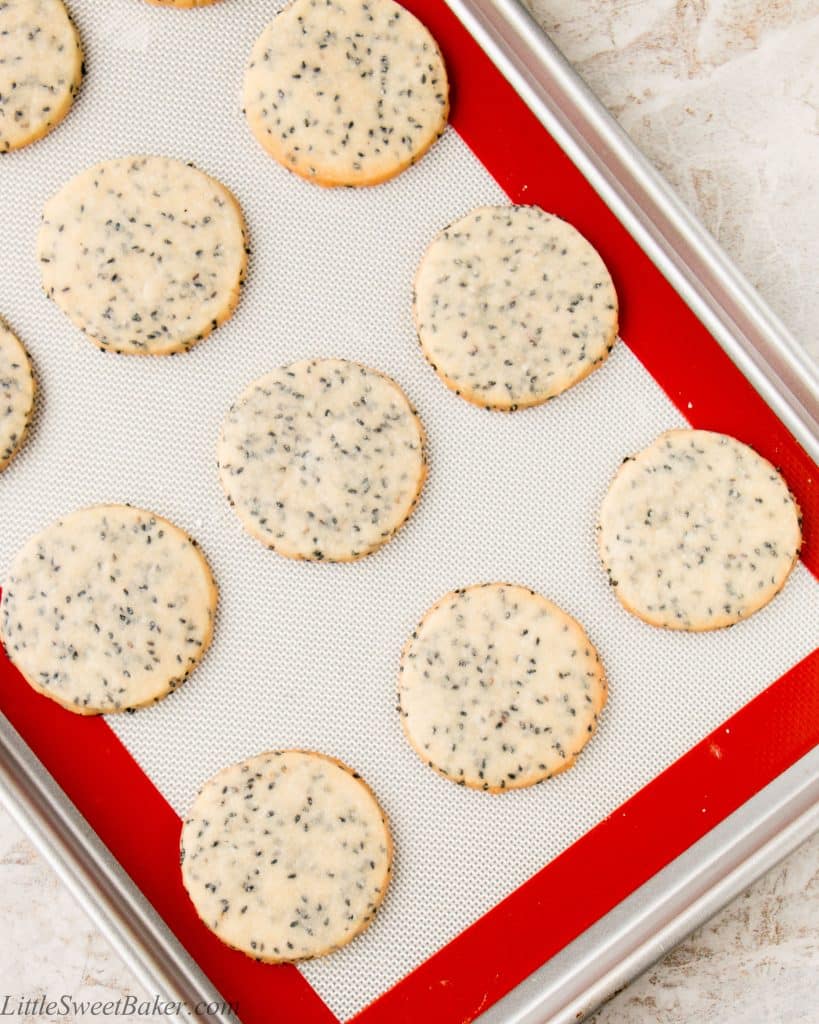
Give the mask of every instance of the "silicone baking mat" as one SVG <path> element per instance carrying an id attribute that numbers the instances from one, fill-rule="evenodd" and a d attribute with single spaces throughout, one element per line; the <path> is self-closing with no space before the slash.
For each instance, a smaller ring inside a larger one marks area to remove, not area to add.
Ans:
<path id="1" fill-rule="evenodd" d="M 17 549 L 33 531 L 77 505 L 126 500 L 170 517 L 200 540 L 222 589 L 215 642 L 203 664 L 178 693 L 152 709 L 107 720 L 78 719 L 33 693 L 4 662 L 0 695 L 3 709 L 224 995 L 237 1004 L 245 1024 L 345 1021 L 469 1021 L 819 740 L 819 590 L 815 539 L 815 468 L 439 0 L 408 2 L 441 42 L 453 83 L 452 125 L 426 158 L 394 182 L 366 191 L 321 191 L 286 173 L 262 152 L 245 126 L 238 100 L 244 60 L 276 2 L 229 0 L 195 12 L 154 9 L 139 0 L 72 0 L 87 52 L 88 74 L 75 110 L 47 140 L 1 160 L 0 310 L 31 350 L 41 385 L 37 420 L 27 448 L 1 478 L 0 581 Z M 226 949 L 200 925 L 181 887 L 177 864 L 180 820 L 200 784 L 221 766 L 266 748 L 315 747 L 354 765 L 373 787 L 391 819 L 397 848 L 394 881 L 374 925 L 344 951 L 297 968 L 262 966 Z M 612 690 L 599 732 L 572 771 L 537 788 L 495 798 L 457 788 L 422 766 L 403 740 L 394 706 L 397 663 L 402 643 L 428 605 L 450 588 L 495 578 L 520 581 L 548 595 L 584 623 L 603 658 Z M 243 532 L 219 489 L 213 452 L 221 418 L 232 399 L 256 376 L 291 359 L 327 354 L 362 360 L 394 376 L 416 404 L 429 433 L 430 475 L 417 515 L 384 551 L 352 566 L 297 564 L 265 550 Z M 235 191 L 248 219 L 252 251 L 248 284 L 235 317 L 192 352 L 172 359 L 136 360 L 99 353 L 41 293 L 33 250 L 41 205 L 69 176 L 97 160 L 133 153 L 161 153 L 192 161 Z M 599 248 L 615 279 L 622 306 L 622 339 L 605 366 L 572 391 L 543 407 L 506 416 L 475 409 L 446 390 L 422 358 L 410 321 L 413 268 L 435 232 L 477 203 L 533 202 L 571 221 Z M 599 500 L 622 458 L 684 421 L 734 434 L 780 465 L 806 513 L 804 557 L 781 595 L 765 610 L 734 629 L 695 637 L 650 629 L 620 609 L 596 560 L 594 525 Z"/>

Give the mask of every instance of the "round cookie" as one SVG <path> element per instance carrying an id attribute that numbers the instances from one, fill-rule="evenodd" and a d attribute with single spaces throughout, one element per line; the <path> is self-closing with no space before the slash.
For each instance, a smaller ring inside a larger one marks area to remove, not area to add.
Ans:
<path id="1" fill-rule="evenodd" d="M 231 407 L 223 423 L 217 451 L 218 472 L 229 500 L 249 533 L 284 556 L 297 559 L 338 562 L 356 560 L 378 549 L 395 534 L 416 506 L 426 474 L 423 427 L 405 395 L 394 381 L 373 369 L 342 359 L 313 359 L 282 367 L 252 383 Z"/>
<path id="2" fill-rule="evenodd" d="M 420 758 L 430 767 L 457 784 L 495 793 L 534 785 L 570 767 L 593 732 L 607 696 L 607 683 L 599 657 L 583 629 L 573 618 L 538 593 L 518 585 L 491 582 L 449 592 L 428 611 L 405 646 L 401 661 L 398 691 L 398 708 L 405 735 Z"/>
<path id="3" fill-rule="evenodd" d="M 61 0 L 5 0 L 0 6 L 0 153 L 21 148 L 43 137 L 65 117 L 79 88 L 83 73 L 83 55 L 79 36 Z"/>
<path id="4" fill-rule="evenodd" d="M 598 253 L 571 225 L 535 207 L 478 207 L 442 231 L 429 246 L 417 270 L 414 284 L 413 315 L 424 355 L 447 386 L 468 401 L 487 408 L 508 411 L 540 404 L 578 383 L 605 360 L 618 336 L 617 298 L 610 275 Z"/>
<path id="5" fill-rule="evenodd" d="M 801 545 L 800 512 L 782 477 L 769 462 L 733 437 L 702 430 L 671 430 L 659 436 L 650 446 L 622 463 L 603 501 L 599 521 L 599 550 L 612 587 L 625 608 L 651 625 L 680 630 L 705 631 L 733 625 L 766 605 L 782 588 L 796 561 Z"/>
<path id="6" fill-rule="evenodd" d="M 6 467 L 22 446 L 33 414 L 36 386 L 29 358 L 22 344 L 6 325 L 0 319 L 0 472 Z"/>
<path id="7" fill-rule="evenodd" d="M 222 941 L 256 959 L 268 962 L 296 961 L 325 955 L 349 942 L 368 926 L 384 897 L 391 873 L 392 843 L 386 819 L 371 790 L 356 773 L 341 762 L 316 752 L 289 750 L 262 754 L 221 770 L 202 787 L 184 823 L 181 840 L 182 881 L 201 919 Z"/>
<path id="8" fill-rule="evenodd" d="M 42 530 L 28 541 L 14 559 L 0 603 L 0 634 L 8 656 L 33 688 L 74 712 L 87 715 L 128 710 L 156 702 L 183 682 L 201 659 L 211 640 L 218 592 L 207 562 L 194 541 L 170 522 L 150 512 L 124 505 L 99 505 L 77 510 Z"/>
<path id="9" fill-rule="evenodd" d="M 294 0 L 266 26 L 253 48 L 244 78 L 243 106 L 250 128 L 261 145 L 282 165 L 309 181 L 325 186 L 367 186 L 390 179 L 418 160 L 444 131 L 449 111 L 448 84 L 443 58 L 429 31 L 409 12 L 391 0 Z"/>
<path id="10" fill-rule="evenodd" d="M 144 156 L 110 160 L 80 172 L 46 203 L 36 245 L 44 289 L 70 319 L 102 349 L 124 354 L 163 355 L 190 349 L 233 313 L 248 264 L 243 216 L 237 202 L 223 185 L 191 166 L 166 157 Z"/>

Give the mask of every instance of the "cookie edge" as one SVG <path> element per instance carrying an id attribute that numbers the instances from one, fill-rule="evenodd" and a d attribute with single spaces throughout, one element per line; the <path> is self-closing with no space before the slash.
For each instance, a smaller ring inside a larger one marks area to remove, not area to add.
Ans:
<path id="1" fill-rule="evenodd" d="M 620 306 L 619 297 L 610 270 L 597 249 L 573 224 L 535 205 L 514 204 L 481 205 L 473 207 L 460 217 L 440 229 L 427 245 L 416 267 L 412 285 L 412 317 L 415 334 L 425 360 L 449 390 L 472 405 L 494 412 L 510 413 L 540 406 L 570 390 L 603 366 L 608 359 L 619 337 L 619 320 Z M 580 374 L 559 390 L 528 396 L 518 401 L 505 403 L 485 400 L 481 393 L 457 383 L 438 366 L 425 344 L 418 309 L 418 280 L 423 266 L 434 246 L 443 235 L 461 221 L 480 211 L 497 211 L 507 209 L 533 209 L 560 221 L 575 231 L 597 255 L 604 267 L 611 283 L 614 297 L 613 324 L 605 343 L 605 350 L 597 361 L 589 363 Z"/>
<path id="2" fill-rule="evenodd" d="M 620 604 L 627 612 L 650 627 L 664 630 L 674 633 L 706 633 L 729 628 L 744 622 L 763 609 L 783 590 L 799 560 L 804 541 L 804 534 L 802 528 L 803 513 L 782 472 L 754 448 L 731 435 L 718 431 L 703 430 L 689 426 L 688 428 L 672 428 L 657 435 L 654 440 L 634 454 L 624 458 L 611 478 L 599 506 L 596 528 L 598 557 L 606 577 Z M 781 479 L 793 504 L 799 537 L 794 556 L 779 585 L 745 614 L 739 617 L 723 615 L 702 625 L 680 625 L 656 618 L 632 606 L 622 594 L 619 586 L 611 582 L 611 571 L 606 561 L 603 536 L 604 532 L 601 517 L 603 506 L 615 482 L 628 463 L 655 446 L 664 438 L 671 434 L 705 433 L 726 438 L 749 449 Z"/>
<path id="3" fill-rule="evenodd" d="M 602 659 L 596 646 L 591 640 L 585 628 L 576 618 L 539 592 L 523 584 L 500 581 L 489 581 L 455 588 L 445 594 L 429 607 L 417 624 L 403 646 L 399 661 L 397 692 L 397 709 L 403 733 L 410 747 L 425 767 L 430 768 L 437 774 L 458 787 L 496 795 L 534 787 L 574 767 L 578 757 L 597 732 L 600 717 L 608 701 L 608 681 Z M 406 725 L 406 718 L 401 705 L 401 683 L 405 661 L 419 631 L 430 616 L 447 601 L 466 592 L 485 588 L 509 588 L 522 590 L 546 604 L 563 618 L 571 621 L 585 638 L 594 656 L 597 669 L 598 699 L 595 705 L 591 731 L 587 733 L 581 745 L 557 768 L 549 772 L 537 772 L 504 786 L 489 786 L 482 780 L 471 781 L 454 777 L 431 762 L 421 751 L 414 741 Z"/>
<path id="4" fill-rule="evenodd" d="M 246 533 L 262 544 L 266 548 L 289 560 L 319 564 L 348 564 L 359 561 L 375 553 L 392 541 L 412 517 L 418 507 L 429 472 L 428 442 L 426 429 L 416 409 L 401 386 L 387 374 L 359 361 L 333 357 L 312 357 L 294 362 L 276 369 L 281 370 L 307 363 L 330 362 L 343 362 L 377 375 L 395 388 L 406 403 L 407 407 L 417 426 L 420 441 L 421 465 L 412 500 L 403 517 L 385 537 L 361 552 L 342 557 L 316 559 L 299 552 L 291 552 L 271 541 L 258 530 L 254 521 L 247 519 L 230 493 L 219 457 L 225 420 L 249 389 L 275 372 L 274 370 L 250 382 L 237 397 L 223 417 L 216 446 L 217 454 L 216 464 L 221 487 L 231 509 L 239 519 Z"/>
<path id="5" fill-rule="evenodd" d="M 81 87 L 85 72 L 85 57 L 81 38 L 73 18 L 64 0 L 58 0 L 72 31 L 75 42 L 75 64 L 73 77 L 68 92 L 51 120 L 31 132 L 20 141 L 9 145 L 5 150 L 0 150 L 0 154 L 18 151 L 38 141 L 46 136 L 58 126 L 66 117 L 72 108 Z"/>
<path id="6" fill-rule="evenodd" d="M 46 688 L 31 680 L 25 671 L 15 660 L 6 641 L 3 610 L 6 599 L 6 589 L 0 600 L 0 643 L 8 659 L 30 687 L 37 693 L 53 701 L 64 709 L 81 716 L 90 717 L 125 714 L 155 705 L 180 688 L 200 665 L 212 643 L 218 607 L 219 590 L 211 567 L 198 542 L 187 532 L 167 518 L 142 507 L 110 502 L 84 506 L 50 522 L 28 538 L 15 554 L 12 564 L 12 569 L 20 554 L 41 534 L 73 514 L 86 511 L 124 507 L 149 516 L 171 528 L 190 542 L 205 571 L 211 613 L 207 629 L 192 666 L 171 686 L 166 679 L 163 691 L 138 703 L 119 708 L 102 709 L 86 705 L 81 707 L 62 699 Z"/>
<path id="7" fill-rule="evenodd" d="M 211 776 L 200 786 L 183 820 L 180 838 L 180 872 L 184 889 L 202 925 L 224 945 L 256 961 L 269 964 L 286 963 L 302 963 L 329 955 L 345 947 L 370 927 L 383 903 L 393 875 L 394 855 L 395 846 L 388 816 L 369 783 L 357 772 L 345 762 L 338 758 L 318 751 L 304 748 L 289 748 L 268 750 L 223 767 Z M 385 871 L 380 887 L 380 894 L 367 918 L 361 921 L 359 927 L 341 942 L 309 955 L 295 958 L 279 957 L 272 958 L 256 956 L 254 952 L 249 952 L 224 940 L 203 919 L 186 883 L 184 867 L 184 842 L 185 828 L 191 818 L 191 812 L 204 789 L 225 773 L 243 764 L 265 757 L 285 754 L 301 754 L 331 763 L 351 776 L 368 794 L 379 814 L 384 830 L 387 850 Z"/>
<path id="8" fill-rule="evenodd" d="M 0 459 L 0 474 L 4 471 L 18 455 L 28 439 L 35 413 L 39 388 L 37 377 L 35 373 L 32 360 L 25 346 L 3 317 L 0 317 L 0 330 L 4 329 L 11 335 L 18 345 L 24 357 L 25 357 L 31 383 L 31 398 L 29 408 L 25 416 L 25 420 L 14 446 L 6 459 Z"/>
<path id="9" fill-rule="evenodd" d="M 250 55 L 245 65 L 242 88 L 242 112 L 254 138 L 264 151 L 282 167 L 300 179 L 323 188 L 365 188 L 380 185 L 395 178 L 420 161 L 443 135 L 448 124 L 451 110 L 450 85 L 446 64 L 439 44 L 427 26 L 408 9 L 397 3 L 403 13 L 413 19 L 427 34 L 441 67 L 445 100 L 437 126 L 421 148 L 405 160 L 393 165 L 387 170 L 373 175 L 359 174 L 346 175 L 343 179 L 320 173 L 312 174 L 291 164 L 283 154 L 281 148 L 272 144 L 272 137 L 263 127 L 259 118 L 253 116 L 248 110 L 247 81 L 250 61 L 262 36 L 277 18 L 295 4 L 298 0 L 293 0 L 269 20 L 254 41 Z"/>
<path id="10" fill-rule="evenodd" d="M 230 319 L 238 306 L 247 277 L 250 251 L 248 228 L 241 205 L 233 192 L 218 179 L 203 171 L 193 163 L 156 154 L 132 154 L 128 156 L 111 158 L 86 167 L 67 179 L 60 188 L 47 199 L 43 206 L 36 241 L 36 254 L 38 263 L 42 263 L 41 239 L 43 234 L 45 210 L 74 179 L 111 164 L 124 163 L 132 160 L 165 159 L 195 171 L 207 179 L 210 184 L 220 191 L 238 217 L 243 253 L 238 275 L 225 305 L 194 338 L 179 342 L 174 342 L 150 352 L 132 349 L 120 349 L 102 343 L 99 339 L 88 332 L 84 319 L 71 314 L 48 292 L 42 279 L 42 268 L 40 272 L 41 288 L 46 296 L 74 326 L 81 330 L 84 336 L 102 352 L 120 356 L 148 358 L 168 356 L 188 352 L 210 336 L 217 329 Z"/>

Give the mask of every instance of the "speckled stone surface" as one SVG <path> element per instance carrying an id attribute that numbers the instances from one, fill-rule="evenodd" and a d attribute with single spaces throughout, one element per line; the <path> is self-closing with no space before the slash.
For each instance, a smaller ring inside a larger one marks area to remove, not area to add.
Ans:
<path id="1" fill-rule="evenodd" d="M 814 283 L 819 256 L 819 205 L 816 198 L 816 171 L 819 161 L 819 0 L 530 0 L 538 18 L 572 62 L 807 349 L 819 359 L 819 294 Z M 819 1024 L 819 836 L 802 847 L 595 1014 L 593 1024 L 684 1024 L 703 1021 L 738 1024 Z M 115 999 L 129 993 L 145 996 L 136 981 L 4 811 L 0 810 L 0 994 L 64 993 L 87 999 Z M 139 1024 L 149 1018 L 133 1016 L 126 1019 Z"/>
<path id="2" fill-rule="evenodd" d="M 819 3 L 815 0 L 526 0 L 545 30 L 635 141 L 707 227 L 793 333 L 819 359 L 819 311 L 814 280 L 819 260 L 819 209 L 816 192 L 816 168 L 819 164 Z"/>

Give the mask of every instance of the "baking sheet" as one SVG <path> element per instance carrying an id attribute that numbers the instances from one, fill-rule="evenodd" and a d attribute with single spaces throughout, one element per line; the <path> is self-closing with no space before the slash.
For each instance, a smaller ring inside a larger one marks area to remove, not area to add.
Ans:
<path id="1" fill-rule="evenodd" d="M 225 763 L 270 747 L 313 746 L 349 761 L 370 781 L 392 820 L 397 846 L 395 882 L 373 928 L 344 951 L 300 968 L 338 1016 L 349 1017 L 510 892 L 819 643 L 819 585 L 800 564 L 782 595 L 768 609 L 733 630 L 701 637 L 666 634 L 642 625 L 622 612 L 597 565 L 593 527 L 597 504 L 621 458 L 683 419 L 625 345 L 617 347 L 608 364 L 572 392 L 541 408 L 503 417 L 473 408 L 446 391 L 421 356 L 410 322 L 410 284 L 415 263 L 435 231 L 479 202 L 504 202 L 502 191 L 452 129 L 421 163 L 395 182 L 365 192 L 315 190 L 287 174 L 262 153 L 244 126 L 238 98 L 242 66 L 253 39 L 278 5 L 233 1 L 194 14 L 152 10 L 129 0 L 102 5 L 76 0 L 71 4 L 86 45 L 90 70 L 75 112 L 43 143 L 3 159 L 0 202 L 7 243 L 0 252 L 0 308 L 33 354 L 42 390 L 36 426 L 26 450 L 0 480 L 0 580 L 13 553 L 32 531 L 69 509 L 96 501 L 132 501 L 167 515 L 200 539 L 222 589 L 216 640 L 205 662 L 178 694 L 151 710 L 108 721 L 178 813 L 183 814 L 201 781 Z M 397 660 L 403 641 L 427 606 L 448 589 L 484 579 L 512 579 L 540 589 L 582 621 L 600 651 L 610 676 L 611 698 L 598 734 L 573 771 L 533 790 L 492 798 L 458 789 L 424 768 L 404 743 L 394 709 Z M 265 550 L 244 534 L 220 492 L 215 470 L 215 441 L 223 411 L 250 380 L 284 361 L 322 354 L 361 359 L 396 377 L 415 403 L 430 435 L 430 477 L 417 514 L 399 537 L 374 557 L 350 566 L 293 564 Z M 140 152 L 156 152 L 191 160 L 234 190 L 247 215 L 253 252 L 247 289 L 235 318 L 186 356 L 149 362 L 101 354 L 41 295 L 33 243 L 42 202 L 72 174 L 98 159 Z M 134 827 L 140 809 L 123 806 L 123 817 Z"/>

